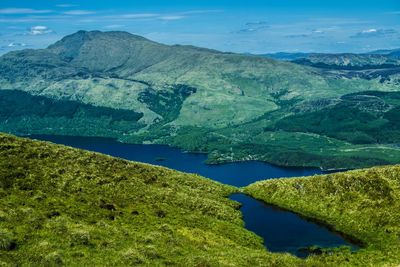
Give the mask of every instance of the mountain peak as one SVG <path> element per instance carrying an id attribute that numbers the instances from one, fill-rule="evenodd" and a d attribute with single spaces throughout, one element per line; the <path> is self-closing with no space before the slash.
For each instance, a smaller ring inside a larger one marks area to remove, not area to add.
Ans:
<path id="1" fill-rule="evenodd" d="M 48 48 L 52 50 L 60 50 L 58 49 L 65 50 L 65 49 L 72 50 L 76 50 L 80 48 L 85 42 L 94 41 L 98 41 L 102 39 L 110 41 L 110 42 L 118 40 L 134 41 L 142 41 L 153 42 L 143 37 L 126 32 L 122 31 L 110 31 L 106 32 L 98 31 L 89 31 L 81 30 L 77 32 L 66 36 L 59 41 L 54 44 L 50 45 Z"/>
<path id="2" fill-rule="evenodd" d="M 95 71 L 102 71 L 120 67 L 131 59 L 138 59 L 138 57 L 143 58 L 145 55 L 144 51 L 159 51 L 158 56 L 155 52 L 155 58 L 160 57 L 162 51 L 168 49 L 169 47 L 149 40 L 143 37 L 126 32 L 120 31 L 111 31 L 107 32 L 95 31 L 85 31 L 81 30 L 73 34 L 69 35 L 52 45 L 48 47 L 49 51 L 58 55 L 63 61 L 73 63 Z M 141 61 L 146 66 L 151 63 L 147 60 L 142 60 L 136 60 L 136 65 L 139 66 Z"/>

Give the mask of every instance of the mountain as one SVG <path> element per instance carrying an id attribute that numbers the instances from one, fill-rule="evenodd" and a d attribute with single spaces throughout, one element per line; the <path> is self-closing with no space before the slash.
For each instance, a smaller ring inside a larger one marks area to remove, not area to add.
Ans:
<path id="1" fill-rule="evenodd" d="M 379 50 L 361 54 L 349 53 L 332 54 L 316 53 L 288 53 L 282 52 L 271 54 L 258 55 L 260 56 L 279 60 L 288 61 L 299 64 L 323 69 L 334 70 L 347 70 L 351 71 L 360 70 L 389 69 L 394 69 L 399 72 L 398 68 L 400 67 L 399 49 L 394 50 Z"/>
<path id="2" fill-rule="evenodd" d="M 399 58 L 400 54 L 400 49 L 390 49 L 392 50 L 388 49 L 390 50 L 379 50 L 373 51 L 367 54 L 385 55 L 393 58 Z"/>
<path id="3" fill-rule="evenodd" d="M 391 50 L 389 54 L 388 55 L 388 56 L 393 58 L 400 59 L 400 49 L 394 49 L 396 50 Z"/>
<path id="4" fill-rule="evenodd" d="M 280 121 L 312 112 L 330 112 L 335 105 L 345 100 L 355 111 L 367 112 L 379 121 L 384 122 L 386 112 L 397 112 L 399 103 L 389 93 L 399 91 L 400 77 L 397 69 L 386 69 L 354 71 L 320 68 L 254 56 L 227 53 L 190 46 L 160 44 L 141 37 L 124 32 L 80 31 L 66 37 L 45 49 L 14 51 L 0 57 L 0 130 L 20 134 L 39 133 L 113 137 L 125 142 L 169 144 L 190 151 L 209 153 L 209 163 L 216 163 L 243 160 L 261 160 L 280 165 L 299 166 L 314 166 L 326 169 L 362 167 L 400 162 L 400 150 L 396 145 L 398 141 L 398 128 L 383 128 L 395 137 L 377 140 L 368 138 L 353 143 L 353 135 L 369 135 L 367 120 L 360 121 L 349 112 L 348 124 L 342 124 L 341 135 L 328 134 L 324 131 L 308 127 L 294 131 L 282 126 Z M 388 108 L 362 110 L 364 95 L 372 91 L 383 94 L 374 98 Z M 346 99 L 354 94 L 361 95 L 350 104 Z M 381 127 L 392 127 L 393 122 L 388 122 Z"/>
<path id="5" fill-rule="evenodd" d="M 335 229 L 363 242 L 365 246 L 356 253 L 344 248 L 327 251 L 321 255 L 301 259 L 286 253 L 271 253 L 264 249 L 261 239 L 244 228 L 238 203 L 227 199 L 228 195 L 240 190 L 196 175 L 183 173 L 164 168 L 124 160 L 96 153 L 13 136 L 0 133 L 0 265 L 41 266 L 111 266 L 273 266 L 394 266 L 400 262 L 398 237 L 400 232 L 398 208 L 400 204 L 399 191 L 400 166 L 384 167 L 311 177 L 262 181 L 244 188 L 245 192 L 265 201 L 329 224 Z M 323 253 L 317 247 L 316 252 Z"/>
<path id="6" fill-rule="evenodd" d="M 380 69 L 400 68 L 400 60 L 393 58 L 389 55 L 361 54 L 311 54 L 305 58 L 293 60 L 292 62 L 305 65 L 322 68 L 330 69 L 353 70 Z"/>

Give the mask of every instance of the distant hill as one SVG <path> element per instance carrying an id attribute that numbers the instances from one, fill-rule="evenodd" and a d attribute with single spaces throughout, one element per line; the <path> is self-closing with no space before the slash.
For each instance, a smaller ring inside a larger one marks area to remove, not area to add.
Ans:
<path id="1" fill-rule="evenodd" d="M 328 69 L 351 70 L 381 69 L 400 68 L 400 61 L 387 55 L 363 54 L 311 54 L 305 58 L 293 60 L 292 62 L 299 64 Z"/>
<path id="2" fill-rule="evenodd" d="M 290 61 L 294 63 L 320 68 L 327 69 L 350 70 L 384 69 L 395 68 L 400 67 L 400 62 L 399 58 L 400 48 L 395 50 L 379 50 L 361 54 L 349 53 L 332 54 L 316 53 L 291 53 L 283 52 L 259 55 L 260 56 L 279 60 Z"/>
<path id="3" fill-rule="evenodd" d="M 379 50 L 373 51 L 369 53 L 366 54 L 384 55 L 395 58 L 398 58 L 400 54 L 400 49 L 393 49 L 391 50 Z"/>
<path id="4" fill-rule="evenodd" d="M 299 131 L 274 130 L 278 121 L 291 115 L 320 110 L 326 111 L 344 96 L 368 91 L 385 92 L 399 91 L 400 77 L 397 60 L 379 56 L 354 56 L 310 55 L 311 60 L 296 63 L 279 61 L 262 57 L 219 52 L 214 50 L 180 45 L 168 46 L 125 32 L 80 31 L 66 37 L 45 49 L 34 50 L 30 49 L 7 53 L 0 58 L 0 130 L 19 134 L 40 133 L 115 137 L 124 142 L 170 144 L 186 150 L 209 153 L 209 162 L 216 163 L 229 161 L 254 159 L 266 161 L 281 165 L 300 166 L 317 166 L 325 169 L 359 167 L 400 162 L 400 150 L 386 139 L 381 142 L 371 140 L 365 143 L 352 143 L 354 130 L 351 122 L 344 136 L 324 135 L 322 130 L 308 132 L 309 126 Z M 385 104 L 395 109 L 399 103 L 391 100 Z M 357 119 L 348 114 L 349 120 L 358 124 Z M 377 118 L 383 117 L 382 113 L 372 113 Z M 363 149 L 367 148 L 372 151 L 365 153 Z"/>

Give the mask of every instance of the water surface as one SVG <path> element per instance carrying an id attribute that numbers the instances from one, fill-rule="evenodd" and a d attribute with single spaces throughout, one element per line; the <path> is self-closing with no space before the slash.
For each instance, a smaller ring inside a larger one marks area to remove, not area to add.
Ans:
<path id="1" fill-rule="evenodd" d="M 246 186 L 257 181 L 274 178 L 285 177 L 308 176 L 322 173 L 321 169 L 313 168 L 293 168 L 281 167 L 258 161 L 239 162 L 214 165 L 204 164 L 207 158 L 207 154 L 193 153 L 184 153 L 180 149 L 174 148 L 164 145 L 149 145 L 127 144 L 118 142 L 113 139 L 106 138 L 90 137 L 55 136 L 51 135 L 31 135 L 30 138 L 49 141 L 56 143 L 84 149 L 130 160 L 162 166 L 189 173 L 195 173 L 222 183 L 240 187 Z"/>
<path id="2" fill-rule="evenodd" d="M 315 246 L 326 248 L 333 248 L 343 246 L 349 246 L 353 251 L 356 247 L 337 234 L 329 230 L 324 226 L 308 221 L 296 214 L 264 203 L 246 195 L 242 194 L 236 194 L 229 197 L 233 200 L 240 202 L 242 205 L 241 209 L 246 228 L 251 231 L 264 238 L 264 244 L 271 252 L 288 252 L 300 257 L 306 257 L 310 253 L 305 249 Z"/>

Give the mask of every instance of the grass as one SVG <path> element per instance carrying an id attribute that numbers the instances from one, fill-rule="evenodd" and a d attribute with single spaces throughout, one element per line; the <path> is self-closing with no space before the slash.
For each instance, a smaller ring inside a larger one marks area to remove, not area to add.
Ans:
<path id="1" fill-rule="evenodd" d="M 198 266 L 259 266 L 266 262 L 273 264 L 283 263 L 287 264 L 300 261 L 293 256 L 268 253 L 264 250 L 261 239 L 254 234 L 244 229 L 237 203 L 231 201 L 226 197 L 237 189 L 194 175 L 186 174 L 164 168 L 131 162 L 99 154 L 1 134 L 0 143 L 0 266 L 43 266 L 66 265 L 94 266 L 159 265 Z"/>
<path id="2" fill-rule="evenodd" d="M 362 241 L 367 246 L 355 253 L 343 248 L 302 259 L 283 253 L 271 253 L 264 249 L 261 238 L 245 229 L 239 210 L 239 203 L 230 200 L 226 197 L 240 190 L 196 175 L 182 173 L 165 168 L 132 162 L 100 154 L 53 144 L 0 134 L 0 266 L 133 266 L 137 265 L 148 266 L 373 266 L 394 266 L 400 263 L 400 216 L 397 211 L 400 207 L 400 166 L 386 167 L 304 178 L 270 180 L 254 184 L 243 189 L 246 193 L 264 201 L 299 213 L 330 225 L 337 230 Z"/>
<path id="3" fill-rule="evenodd" d="M 330 262 L 336 262 L 351 266 L 398 266 L 400 262 L 400 215 L 398 211 L 400 207 L 400 166 L 396 165 L 326 175 L 322 175 L 303 178 L 279 179 L 258 182 L 243 189 L 247 194 L 271 204 L 291 210 L 307 217 L 315 219 L 331 226 L 336 230 L 362 242 L 366 246 L 357 253 L 344 253 L 331 256 L 326 255 L 323 261 Z M 317 263 L 323 258 L 315 258 Z"/>

